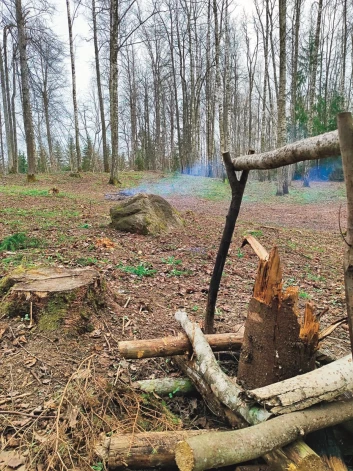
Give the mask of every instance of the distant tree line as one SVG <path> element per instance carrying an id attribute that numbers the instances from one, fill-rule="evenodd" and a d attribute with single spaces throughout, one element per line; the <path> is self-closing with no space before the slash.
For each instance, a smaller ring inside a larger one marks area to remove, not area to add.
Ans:
<path id="1" fill-rule="evenodd" d="M 119 169 L 176 171 L 219 177 L 222 173 L 221 147 L 223 138 L 234 157 L 246 153 L 250 148 L 263 152 L 296 140 L 336 129 L 336 113 L 352 108 L 353 53 L 352 44 L 353 32 L 352 5 L 345 0 L 254 0 L 252 11 L 243 12 L 234 0 L 149 0 L 66 0 L 68 29 L 67 42 L 60 41 L 52 26 L 52 20 L 57 14 L 53 0 L 3 0 L 1 8 L 0 87 L 0 168 L 2 173 L 26 172 L 30 182 L 37 172 L 55 172 L 59 170 L 109 172 L 109 183 L 117 183 Z M 91 85 L 84 99 L 77 100 L 77 73 L 75 65 L 75 20 L 80 14 L 90 24 L 93 64 Z M 327 160 L 279 170 L 277 177 L 278 194 L 286 193 L 291 178 L 302 178 L 307 185 L 311 178 L 341 179 L 342 175 L 339 155 Z M 260 172 L 258 178 L 275 178 L 272 172 Z"/>

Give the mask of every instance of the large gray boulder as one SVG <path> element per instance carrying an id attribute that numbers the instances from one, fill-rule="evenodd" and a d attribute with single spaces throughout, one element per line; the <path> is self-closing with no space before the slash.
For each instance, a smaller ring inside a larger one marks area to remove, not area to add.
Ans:
<path id="1" fill-rule="evenodd" d="M 140 193 L 133 196 L 125 198 L 118 202 L 115 206 L 110 209 L 110 214 L 112 221 L 111 226 L 121 231 L 129 232 L 147 235 L 147 234 L 156 235 L 167 232 L 174 228 L 180 228 L 183 224 L 182 220 L 175 209 L 163 198 L 157 195 L 151 194 Z"/>

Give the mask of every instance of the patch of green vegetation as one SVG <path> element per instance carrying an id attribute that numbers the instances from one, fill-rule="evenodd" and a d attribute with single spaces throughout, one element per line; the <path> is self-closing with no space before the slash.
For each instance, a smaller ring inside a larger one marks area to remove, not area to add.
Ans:
<path id="1" fill-rule="evenodd" d="M 244 255 L 240 248 L 237 249 L 237 255 L 236 253 L 237 258 L 241 259 L 242 257 L 243 259 Z"/>
<path id="2" fill-rule="evenodd" d="M 6 194 L 12 196 L 16 196 L 45 197 L 52 198 L 52 196 L 47 189 L 42 189 L 30 187 L 15 185 L 7 185 L 5 186 L 0 186 L 0 193 Z M 59 194 L 54 197 L 58 198 L 62 198 L 66 197 L 71 198 L 75 198 L 77 197 L 68 193 L 64 193 L 60 192 Z"/>
<path id="3" fill-rule="evenodd" d="M 243 235 L 245 236 L 247 235 L 251 235 L 255 237 L 259 237 L 263 236 L 263 231 L 261 230 L 248 230 L 246 231 L 245 231 Z"/>
<path id="4" fill-rule="evenodd" d="M 150 265 L 144 264 L 140 264 L 136 266 L 131 266 L 119 264 L 117 267 L 118 268 L 124 272 L 127 273 L 135 275 L 139 277 L 152 276 L 158 271 L 154 269 L 152 269 Z"/>
<path id="5" fill-rule="evenodd" d="M 189 270 L 184 270 L 172 269 L 172 270 L 168 272 L 167 276 L 182 276 L 191 274 L 191 271 Z"/>
<path id="6" fill-rule="evenodd" d="M 325 281 L 325 277 L 324 277 L 320 275 L 315 275 L 311 273 L 307 273 L 306 277 L 308 280 L 315 281 Z"/>
<path id="7" fill-rule="evenodd" d="M 297 244 L 296 243 L 291 241 L 287 241 L 288 248 L 289 246 L 291 249 L 295 249 L 297 248 Z"/>
<path id="8" fill-rule="evenodd" d="M 175 266 L 183 264 L 181 263 L 183 262 L 179 259 L 177 259 L 173 256 L 171 256 L 166 259 L 162 258 L 162 262 L 166 264 Z"/>
<path id="9" fill-rule="evenodd" d="M 284 283 L 284 288 L 286 288 L 292 286 L 296 286 L 298 282 L 297 282 L 296 278 L 292 277 L 288 278 Z"/>
<path id="10" fill-rule="evenodd" d="M 93 257 L 80 257 L 82 258 L 78 258 L 76 261 L 77 264 L 83 266 L 88 266 L 97 265 L 101 262 L 99 260 Z"/>
<path id="11" fill-rule="evenodd" d="M 25 233 L 21 232 L 22 233 L 16 233 L 10 236 L 5 237 L 0 243 L 0 251 L 14 251 L 27 248 L 36 248 L 40 247 L 44 244 L 40 239 L 28 237 Z"/>
<path id="12" fill-rule="evenodd" d="M 307 300 L 311 298 L 309 294 L 304 291 L 299 291 L 299 298 L 303 299 L 307 299 Z"/>

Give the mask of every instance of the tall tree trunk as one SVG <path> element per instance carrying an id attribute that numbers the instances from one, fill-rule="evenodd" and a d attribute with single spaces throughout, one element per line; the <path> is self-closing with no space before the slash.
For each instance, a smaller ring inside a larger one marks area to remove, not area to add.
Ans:
<path id="1" fill-rule="evenodd" d="M 95 61 L 96 71 L 97 89 L 99 102 L 99 106 L 101 125 L 102 138 L 103 154 L 103 162 L 104 172 L 109 172 L 109 151 L 107 143 L 107 135 L 105 117 L 104 104 L 101 80 L 100 64 L 99 55 L 98 39 L 97 30 L 97 14 L 96 9 L 95 0 L 92 0 L 92 9 L 93 31 L 94 45 Z"/>
<path id="2" fill-rule="evenodd" d="M 73 38 L 72 29 L 73 19 L 71 18 L 70 7 L 70 0 L 66 0 L 67 11 L 67 15 L 69 34 L 70 55 L 71 61 L 72 87 L 72 94 L 74 113 L 75 138 L 75 142 L 77 161 L 77 169 L 73 169 L 79 171 L 81 170 L 82 161 L 80 146 L 80 140 L 78 120 L 78 108 L 77 104 L 76 83 L 75 60 L 74 54 L 73 43 Z"/>
<path id="3" fill-rule="evenodd" d="M 16 0 L 16 18 L 18 34 L 19 51 L 20 59 L 21 82 L 22 90 L 22 99 L 23 115 L 27 154 L 28 170 L 27 177 L 27 181 L 31 182 L 35 181 L 36 164 L 35 157 L 36 159 L 34 132 L 31 105 L 29 84 L 27 56 L 26 45 L 27 47 L 27 37 L 25 27 L 25 17 L 22 8 L 21 0 Z"/>
<path id="4" fill-rule="evenodd" d="M 12 140 L 10 131 L 8 107 L 7 97 L 5 83 L 5 74 L 3 56 L 2 52 L 2 48 L 0 46 L 0 77 L 1 85 L 2 99 L 4 119 L 5 125 L 5 130 L 6 142 L 8 161 L 8 168 L 12 168 L 13 157 Z"/>
<path id="5" fill-rule="evenodd" d="M 6 170 L 5 163 L 4 149 L 3 140 L 2 123 L 2 119 L 1 106 L 0 108 L 0 174 L 4 175 Z"/>
<path id="6" fill-rule="evenodd" d="M 343 15 L 342 22 L 343 20 L 342 31 L 342 37 L 343 35 L 342 44 L 342 63 L 341 67 L 340 88 L 340 94 L 343 102 L 342 104 L 343 108 L 346 101 L 345 96 L 345 82 L 346 66 L 347 44 L 347 0 L 343 0 Z"/>
<path id="7" fill-rule="evenodd" d="M 286 0 L 279 0 L 279 16 L 280 38 L 280 56 L 279 79 L 279 89 L 277 107 L 278 124 L 277 125 L 277 148 L 282 147 L 286 142 L 286 63 Z M 282 167 L 278 169 L 277 195 L 288 194 L 288 167 Z"/>
<path id="8" fill-rule="evenodd" d="M 310 138 L 313 134 L 313 126 L 314 106 L 316 90 L 316 81 L 318 62 L 318 55 L 320 39 L 321 24 L 323 4 L 323 0 L 318 0 L 318 9 L 316 27 L 313 48 L 311 60 L 309 90 L 308 115 L 308 135 Z M 303 187 L 310 187 L 309 168 L 309 163 L 307 160 L 304 164 L 304 172 Z"/>
<path id="9" fill-rule="evenodd" d="M 296 118 L 296 102 L 297 98 L 298 76 L 298 69 L 299 47 L 299 38 L 300 24 L 302 0 L 295 0 L 295 4 L 294 11 L 295 15 L 294 26 L 294 34 L 292 54 L 292 66 L 291 89 L 291 94 L 290 111 L 292 127 L 292 139 L 294 143 L 297 139 Z"/>
<path id="10" fill-rule="evenodd" d="M 13 134 L 13 117 L 11 109 L 10 86 L 10 75 L 8 63 L 7 44 L 7 40 L 8 26 L 5 26 L 3 33 L 4 60 L 5 78 L 6 100 L 8 108 L 7 112 L 9 120 L 10 143 L 12 154 L 12 160 L 11 164 L 9 168 L 10 173 L 17 173 L 17 164 L 15 161 L 14 143 Z"/>
<path id="11" fill-rule="evenodd" d="M 18 156 L 17 133 L 16 109 L 16 75 L 17 67 L 15 50 L 15 46 L 13 46 L 13 78 L 12 92 L 11 103 L 12 120 L 13 132 L 13 172 L 18 174 Z"/>
<path id="12" fill-rule="evenodd" d="M 110 106 L 110 116 L 111 138 L 111 147 L 112 157 L 109 184 L 116 185 L 118 182 L 118 146 L 119 142 L 118 137 L 118 0 L 111 0 L 110 9 L 110 71 L 109 84 Z"/>

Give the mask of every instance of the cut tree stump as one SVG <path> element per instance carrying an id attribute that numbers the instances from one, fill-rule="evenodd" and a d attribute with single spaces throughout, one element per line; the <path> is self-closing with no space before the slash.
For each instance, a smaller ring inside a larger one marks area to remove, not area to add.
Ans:
<path id="1" fill-rule="evenodd" d="M 73 269 L 63 268 L 43 268 L 39 267 L 31 269 L 18 269 L 1 280 L 0 285 L 0 294 L 2 298 L 0 306 L 0 318 L 7 316 L 11 317 L 18 316 L 24 318 L 30 322 L 38 324 L 39 330 L 54 330 L 61 327 L 76 333 L 86 332 L 93 329 L 91 322 L 92 315 L 100 308 L 104 306 L 104 285 L 97 271 L 90 268 L 77 268 Z"/>
<path id="2" fill-rule="evenodd" d="M 237 379 L 247 390 L 265 386 L 297 375 L 312 370 L 315 365 L 315 357 L 314 353 L 318 345 L 318 338 L 319 324 L 313 312 L 313 307 L 309 302 L 306 306 L 303 323 L 298 322 L 298 287 L 289 287 L 286 291 L 282 292 L 282 273 L 279 255 L 277 247 L 273 248 L 269 256 L 265 250 L 260 250 L 258 241 L 255 247 L 253 238 L 248 242 L 253 246 L 260 258 L 253 296 L 250 302 L 245 327 L 244 339 L 240 357 Z"/>

